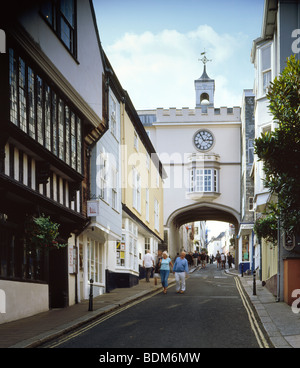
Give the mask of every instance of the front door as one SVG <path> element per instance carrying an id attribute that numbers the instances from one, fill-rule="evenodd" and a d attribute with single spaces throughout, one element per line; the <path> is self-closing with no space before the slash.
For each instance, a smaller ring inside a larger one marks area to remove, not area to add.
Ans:
<path id="1" fill-rule="evenodd" d="M 68 247 L 62 247 L 64 248 L 50 250 L 49 253 L 49 308 L 63 308 L 69 306 L 68 295 L 68 255 Z"/>

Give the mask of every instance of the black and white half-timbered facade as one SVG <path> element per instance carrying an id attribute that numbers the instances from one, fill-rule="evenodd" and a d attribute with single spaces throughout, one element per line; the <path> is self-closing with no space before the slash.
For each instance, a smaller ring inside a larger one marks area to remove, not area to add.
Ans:
<path id="1" fill-rule="evenodd" d="M 6 299 L 6 313 L 1 315 L 0 323 L 31 315 L 51 308 L 68 306 L 76 302 L 77 287 L 76 264 L 78 257 L 78 236 L 88 224 L 87 209 L 90 184 L 90 150 L 107 129 L 107 91 L 102 60 L 102 54 L 92 1 L 80 0 L 50 0 L 39 2 L 27 1 L 14 12 L 14 0 L 1 20 L 1 27 L 5 35 L 6 45 L 5 52 L 0 54 L 0 289 L 4 291 Z M 59 225 L 58 242 L 67 245 L 58 249 L 49 249 L 34 246 L 26 234 L 33 218 L 44 217 Z"/>

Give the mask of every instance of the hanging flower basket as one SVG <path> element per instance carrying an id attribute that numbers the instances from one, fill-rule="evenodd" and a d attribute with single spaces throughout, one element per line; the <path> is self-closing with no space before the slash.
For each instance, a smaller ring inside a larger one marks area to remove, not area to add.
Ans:
<path id="1" fill-rule="evenodd" d="M 26 240 L 36 248 L 53 249 L 58 249 L 67 245 L 68 244 L 62 244 L 58 242 L 58 238 L 59 234 L 58 229 L 60 224 L 54 222 L 50 220 L 50 217 L 46 217 L 43 213 L 41 217 L 33 218 L 27 223 L 25 231 L 26 235 Z"/>

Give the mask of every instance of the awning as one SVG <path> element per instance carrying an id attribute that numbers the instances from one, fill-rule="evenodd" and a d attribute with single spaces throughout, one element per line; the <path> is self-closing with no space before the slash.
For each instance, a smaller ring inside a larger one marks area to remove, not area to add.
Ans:
<path id="1" fill-rule="evenodd" d="M 271 193 L 269 192 L 262 192 L 264 193 L 257 194 L 255 197 L 255 203 L 254 201 L 256 208 L 256 212 L 262 212 L 264 211 L 266 206 L 269 201 Z"/>

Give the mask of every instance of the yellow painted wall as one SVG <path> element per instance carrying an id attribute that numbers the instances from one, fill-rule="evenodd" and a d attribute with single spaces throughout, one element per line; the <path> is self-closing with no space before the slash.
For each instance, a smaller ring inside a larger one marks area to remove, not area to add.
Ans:
<path id="1" fill-rule="evenodd" d="M 147 163 L 147 151 L 139 136 L 138 139 L 137 150 L 135 147 L 135 128 L 123 105 L 122 107 L 121 136 L 122 180 L 122 203 L 126 205 L 141 221 L 162 239 L 164 234 L 163 227 L 163 192 L 162 179 L 159 174 L 159 186 L 156 185 L 157 181 L 156 179 L 158 171 L 152 159 L 149 160 L 150 165 L 148 170 Z M 135 167 L 141 178 L 141 210 L 139 211 L 133 207 L 133 196 L 132 177 L 133 167 Z M 158 232 L 155 228 L 154 209 L 155 198 L 159 203 L 159 208 L 160 212 L 159 217 L 160 223 Z M 149 187 L 149 223 L 146 219 L 146 188 Z"/>
<path id="2" fill-rule="evenodd" d="M 277 274 L 278 266 L 278 248 L 272 244 L 262 239 L 262 280 L 265 281 L 269 279 L 276 274 Z"/>

